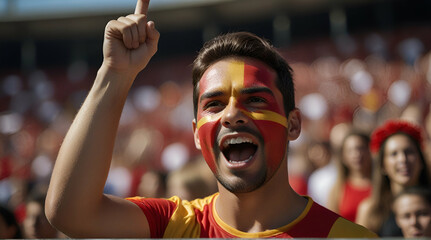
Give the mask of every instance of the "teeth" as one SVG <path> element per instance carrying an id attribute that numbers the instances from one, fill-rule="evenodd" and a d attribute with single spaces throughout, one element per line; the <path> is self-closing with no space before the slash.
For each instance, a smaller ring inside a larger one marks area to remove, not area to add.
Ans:
<path id="1" fill-rule="evenodd" d="M 253 143 L 251 139 L 243 137 L 239 137 L 235 138 L 231 138 L 227 140 L 223 143 L 223 147 L 226 147 L 231 144 L 235 144 L 248 143 Z"/>
<path id="2" fill-rule="evenodd" d="M 250 156 L 248 159 L 240 161 L 236 161 L 230 160 L 228 161 L 234 164 L 237 163 L 245 163 L 249 162 L 252 158 L 254 156 Z"/>

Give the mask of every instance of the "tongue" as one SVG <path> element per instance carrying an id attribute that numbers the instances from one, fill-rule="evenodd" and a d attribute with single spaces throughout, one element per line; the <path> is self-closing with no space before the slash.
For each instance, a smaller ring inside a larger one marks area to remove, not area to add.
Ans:
<path id="1" fill-rule="evenodd" d="M 252 145 L 248 144 L 236 144 L 232 146 L 229 151 L 228 156 L 229 161 L 239 162 L 240 161 L 244 161 L 248 159 L 255 153 L 255 149 Z"/>

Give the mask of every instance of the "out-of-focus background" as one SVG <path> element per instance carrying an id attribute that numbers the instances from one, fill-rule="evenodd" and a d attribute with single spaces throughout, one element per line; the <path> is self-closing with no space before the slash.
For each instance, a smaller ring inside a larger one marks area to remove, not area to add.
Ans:
<path id="1" fill-rule="evenodd" d="M 121 121 L 112 164 L 105 191 L 123 197 L 138 195 L 168 196 L 174 194 L 189 198 L 214 191 L 213 179 L 204 179 L 201 185 L 195 182 L 203 176 L 193 176 L 192 172 L 207 172 L 199 152 L 194 147 L 191 122 L 193 117 L 192 104 L 191 64 L 197 52 L 205 41 L 221 33 L 236 31 L 250 31 L 267 39 L 276 46 L 294 69 L 297 105 L 303 113 L 303 131 L 299 139 L 291 143 L 290 172 L 304 176 L 299 185 L 304 184 L 311 173 L 329 162 L 322 153 L 317 152 L 317 161 L 306 154 L 310 142 L 330 142 L 335 148 L 342 138 L 335 131 L 343 131 L 343 126 L 353 126 L 369 133 L 386 119 L 401 117 L 416 122 L 426 130 L 429 138 L 431 130 L 430 104 L 431 96 L 431 1 L 425 0 L 263 0 L 151 0 L 148 19 L 153 20 L 161 34 L 158 52 L 146 69 L 136 79 L 125 106 Z M 36 193 L 43 193 L 46 189 L 59 147 L 76 113 L 87 94 L 102 60 L 103 30 L 108 21 L 133 12 L 136 0 L 0 0 L 0 203 L 12 209 L 19 222 L 23 223 L 26 216 L 26 200 Z M 149 178 L 147 186 L 140 184 L 145 177 Z M 160 188 L 147 189 L 149 185 L 157 187 L 160 181 Z"/>

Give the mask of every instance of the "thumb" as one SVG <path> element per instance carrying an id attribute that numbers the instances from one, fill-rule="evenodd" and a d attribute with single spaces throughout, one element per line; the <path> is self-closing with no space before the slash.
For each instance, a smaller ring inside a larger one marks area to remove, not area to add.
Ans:
<path id="1" fill-rule="evenodd" d="M 148 21 L 150 22 L 147 22 L 146 32 L 147 38 L 146 40 L 147 46 L 153 51 L 154 55 L 157 50 L 157 47 L 160 36 L 160 34 L 156 28 L 155 27 L 155 23 L 152 21 Z"/>

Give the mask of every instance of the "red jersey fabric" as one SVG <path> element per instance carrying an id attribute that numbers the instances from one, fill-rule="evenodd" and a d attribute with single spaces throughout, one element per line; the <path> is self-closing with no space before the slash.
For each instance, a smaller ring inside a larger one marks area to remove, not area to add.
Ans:
<path id="1" fill-rule="evenodd" d="M 357 212 L 358 205 L 366 198 L 371 194 L 372 187 L 371 184 L 369 186 L 365 187 L 360 187 L 360 188 L 353 186 L 350 182 L 346 182 L 344 185 L 342 192 L 342 195 L 340 203 L 339 208 L 340 215 L 348 220 L 353 221 L 355 221 Z"/>
<path id="2" fill-rule="evenodd" d="M 198 199 L 191 201 L 183 201 L 177 197 L 173 197 L 168 199 L 154 199 L 137 197 L 127 199 L 138 205 L 147 217 L 149 223 L 152 238 L 301 238 L 305 237 L 310 238 L 330 238 L 341 237 L 370 238 L 377 237 L 377 235 L 363 227 L 349 221 L 341 217 L 337 214 L 321 206 L 308 197 L 308 203 L 306 208 L 300 216 L 290 223 L 279 228 L 256 233 L 249 233 L 240 231 L 231 227 L 222 221 L 215 210 L 215 202 L 219 194 L 217 193 L 204 199 Z"/>

